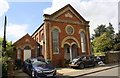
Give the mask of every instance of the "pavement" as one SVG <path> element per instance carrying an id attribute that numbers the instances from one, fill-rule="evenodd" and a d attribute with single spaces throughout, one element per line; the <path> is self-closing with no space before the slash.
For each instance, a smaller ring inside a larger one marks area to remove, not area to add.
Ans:
<path id="1" fill-rule="evenodd" d="M 22 69 L 18 70 L 17 69 L 14 73 L 14 78 L 31 78 L 28 74 L 22 71 Z"/>
<path id="2" fill-rule="evenodd" d="M 120 66 L 117 64 L 110 64 L 108 65 L 93 67 L 91 67 L 82 69 L 78 69 L 68 68 L 56 68 L 57 70 L 57 77 L 55 78 L 66 78 L 64 77 L 68 78 L 69 76 L 69 78 L 73 77 L 71 78 L 78 77 L 90 74 L 102 71 L 114 68 Z M 22 70 L 18 70 L 14 72 L 14 78 L 17 78 L 19 77 L 22 78 L 20 77 L 24 78 L 22 77 L 28 78 L 32 78 L 27 74 L 22 71 Z"/>
<path id="3" fill-rule="evenodd" d="M 63 76 L 74 77 L 78 77 L 90 74 L 102 71 L 114 68 L 120 66 L 117 64 L 108 64 L 110 65 L 99 66 L 95 67 L 91 67 L 82 69 L 78 69 L 66 68 L 57 68 L 57 71 L 58 75 Z"/>

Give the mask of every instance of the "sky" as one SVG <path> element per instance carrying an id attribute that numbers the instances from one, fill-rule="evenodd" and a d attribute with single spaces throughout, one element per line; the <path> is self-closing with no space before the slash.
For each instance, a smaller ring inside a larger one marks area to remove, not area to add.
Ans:
<path id="1" fill-rule="evenodd" d="M 90 33 L 91 35 L 94 34 L 94 29 L 97 28 L 98 25 L 104 24 L 108 25 L 110 21 L 110 23 L 112 23 L 116 33 L 117 31 L 118 33 L 118 0 L 0 0 L 0 37 L 3 37 L 3 32 L 4 20 L 5 14 L 7 17 L 7 40 L 10 41 L 14 42 L 21 38 L 23 36 L 27 33 L 29 33 L 31 36 L 37 28 L 42 24 L 44 19 L 43 18 L 43 14 L 51 14 L 68 4 L 71 4 L 79 14 L 83 16 L 87 21 L 90 21 Z"/>

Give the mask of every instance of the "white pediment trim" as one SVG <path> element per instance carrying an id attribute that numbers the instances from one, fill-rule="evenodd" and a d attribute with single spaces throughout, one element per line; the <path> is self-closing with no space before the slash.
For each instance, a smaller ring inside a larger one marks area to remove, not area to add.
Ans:
<path id="1" fill-rule="evenodd" d="M 56 15 L 54 15 L 52 19 L 55 19 L 67 11 L 69 11 L 76 17 L 83 23 L 83 21 L 84 20 L 80 19 L 80 17 L 75 13 L 74 12 L 70 7 L 65 8 L 63 11 L 62 11 Z M 72 16 L 71 15 L 71 17 L 72 17 Z"/>

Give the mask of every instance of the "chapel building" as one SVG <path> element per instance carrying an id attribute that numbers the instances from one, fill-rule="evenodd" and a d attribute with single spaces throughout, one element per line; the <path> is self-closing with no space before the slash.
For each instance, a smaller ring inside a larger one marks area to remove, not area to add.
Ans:
<path id="1" fill-rule="evenodd" d="M 30 54 L 32 54 L 28 57 L 35 57 L 39 56 L 36 54 L 43 55 L 44 55 L 44 58 L 47 59 L 51 60 L 52 65 L 57 67 L 58 66 L 65 66 L 65 62 L 68 61 L 72 61 L 72 59 L 80 55 L 87 55 L 91 54 L 90 38 L 89 25 L 89 21 L 86 21 L 73 7 L 69 4 L 50 15 L 46 14 L 42 15 L 44 16 L 44 22 L 32 35 L 32 36 L 27 35 L 30 39 L 32 40 L 27 39 L 29 38 L 25 38 L 25 40 L 22 40 L 27 42 L 24 42 L 24 45 L 29 44 L 29 45 L 23 47 L 23 49 L 27 48 L 25 49 L 31 49 Z M 23 55 L 22 57 L 26 58 L 27 55 Z M 33 48 L 31 45 L 31 41 L 35 43 L 33 44 L 32 42 Z M 17 55 L 16 53 L 16 59 L 17 57 L 18 53 Z M 24 51 L 21 52 L 24 53 Z M 27 50 L 25 51 L 28 52 Z M 19 47 L 18 49 L 20 49 Z M 25 60 L 24 58 L 23 60 Z"/>

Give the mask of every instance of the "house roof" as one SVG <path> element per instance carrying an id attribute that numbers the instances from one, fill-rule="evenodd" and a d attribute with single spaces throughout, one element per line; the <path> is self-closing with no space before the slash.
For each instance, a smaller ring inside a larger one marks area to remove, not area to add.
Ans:
<path id="1" fill-rule="evenodd" d="M 26 35 L 25 35 L 14 43 L 12 44 L 16 46 L 21 46 L 27 43 L 27 44 L 31 44 L 31 46 L 35 46 L 40 44 L 38 43 L 27 33 Z M 28 41 L 25 40 L 28 39 Z"/>
<path id="2" fill-rule="evenodd" d="M 37 31 L 36 29 L 35 32 L 30 36 L 32 36 L 45 24 L 43 23 L 38 27 Z"/>

